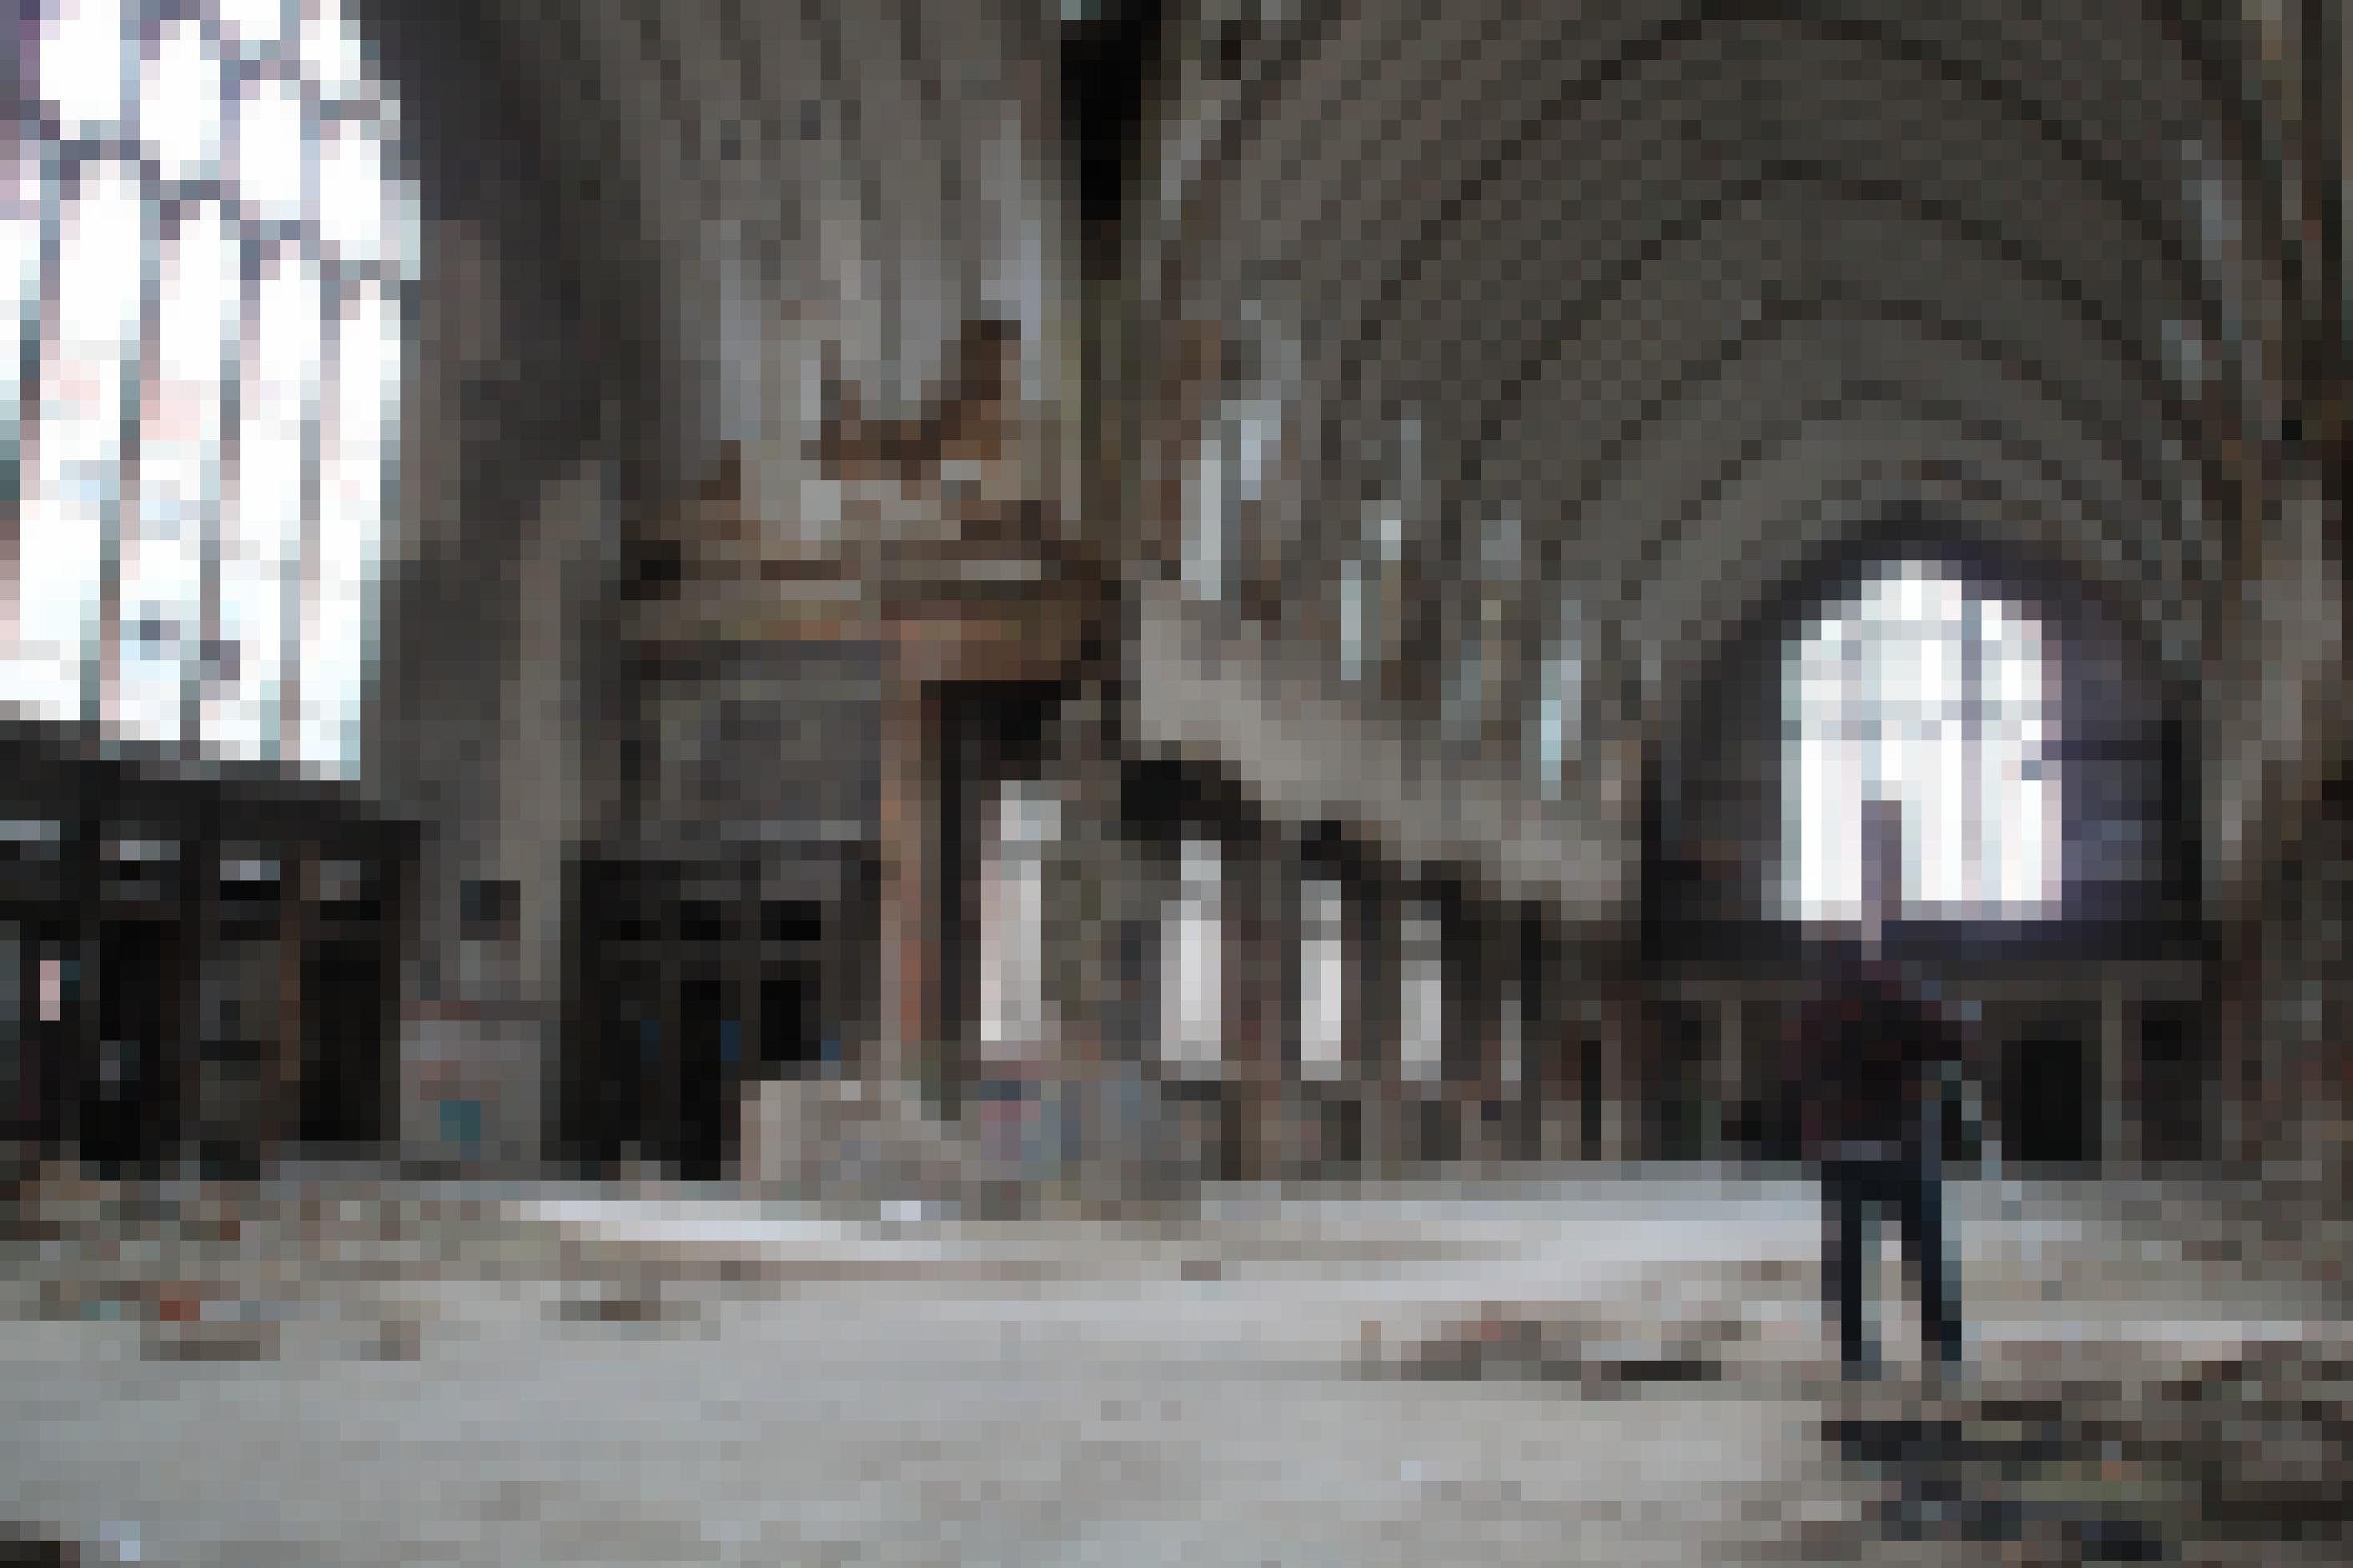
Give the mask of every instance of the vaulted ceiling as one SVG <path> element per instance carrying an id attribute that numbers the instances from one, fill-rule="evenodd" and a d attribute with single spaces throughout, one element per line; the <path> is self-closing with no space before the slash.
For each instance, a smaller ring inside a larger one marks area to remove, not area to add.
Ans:
<path id="1" fill-rule="evenodd" d="M 1917 508 L 2109 594 L 2186 696 L 2218 652 L 2260 667 L 2279 642 L 2225 587 L 2328 567 L 2342 522 L 2290 523 L 2297 474 L 2326 468 L 2306 344 L 2342 337 L 2321 262 L 2341 253 L 2343 125 L 2316 125 L 2346 46 L 2327 7 L 2104 0 L 2060 8 L 1978 0 L 1921 8 L 1840 0 L 1798 8 L 1712 0 L 1599 0 L 1581 5 L 1224 0 L 1178 29 L 1168 102 L 1132 248 L 1140 316 L 1166 328 L 1171 363 L 1195 323 L 1280 336 L 1295 357 L 1301 481 L 1274 526 L 1303 584 L 1348 553 L 1410 417 L 1420 443 L 1419 590 L 1445 595 L 1489 517 L 1517 516 L 1530 544 L 1513 613 L 1570 596 L 1609 636 L 1624 723 L 1649 736 L 1672 724 L 1681 694 L 1757 605 L 1811 555 Z"/>
<path id="2" fill-rule="evenodd" d="M 2235 482 L 2213 462 L 2235 430 L 2259 427 L 2284 330 L 2260 125 L 2188 28 L 2137 3 L 2048 9 L 1976 0 L 1928 9 L 1856 4 L 1784 8 L 1638 0 L 1576 5 L 1305 3 L 1195 65 L 1138 253 L 1157 311 L 1226 319 L 1269 300 L 1301 341 L 1317 454 L 1302 506 L 1311 531 L 1354 527 L 1365 444 L 1379 448 L 1401 409 L 1421 419 L 1428 469 L 1456 483 L 1438 525 L 1509 507 L 1549 546 L 1551 574 L 1660 657 L 1699 647 L 1821 533 L 1850 526 L 1897 491 L 1947 504 L 2130 590 L 2176 658 L 2197 654 L 2223 539 L 2206 521 Z"/>

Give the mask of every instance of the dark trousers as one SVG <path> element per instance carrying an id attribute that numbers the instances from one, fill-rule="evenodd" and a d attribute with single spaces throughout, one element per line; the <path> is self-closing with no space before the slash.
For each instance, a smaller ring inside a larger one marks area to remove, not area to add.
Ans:
<path id="1" fill-rule="evenodd" d="M 1842 1361 L 1850 1369 L 1866 1364 L 1870 1354 L 1864 1317 L 1863 1283 L 1869 1237 L 1865 1205 L 1875 1204 L 1894 1215 L 1919 1286 L 1924 1342 L 1948 1363 L 1958 1362 L 1962 1349 L 1959 1312 L 1945 1251 L 1940 1185 L 1919 1159 L 1826 1160 L 1821 1170 L 1825 1205 L 1825 1290 L 1835 1295 Z"/>

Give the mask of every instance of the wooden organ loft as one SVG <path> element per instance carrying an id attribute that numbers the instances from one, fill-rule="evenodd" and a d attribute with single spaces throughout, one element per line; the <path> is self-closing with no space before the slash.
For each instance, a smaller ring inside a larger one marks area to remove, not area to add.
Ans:
<path id="1" fill-rule="evenodd" d="M 16 1164 L 72 1152 L 99 1170 L 247 1173 L 284 1158 L 377 1154 L 391 1143 L 397 1094 L 396 1017 L 403 929 L 414 907 L 417 835 L 413 826 L 381 817 L 343 789 L 259 766 L 218 765 L 198 771 L 78 752 L 72 731 L 14 725 L 0 734 L 0 1133 Z"/>

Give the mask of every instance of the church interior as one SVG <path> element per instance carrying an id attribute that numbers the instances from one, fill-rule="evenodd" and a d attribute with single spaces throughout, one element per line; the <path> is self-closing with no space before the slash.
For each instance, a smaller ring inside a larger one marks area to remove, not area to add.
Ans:
<path id="1" fill-rule="evenodd" d="M 953 1206 L 968 1215 L 1405 1184 L 1711 1179 L 1786 1163 L 1775 1098 L 1818 965 L 1862 918 L 1867 821 L 1901 843 L 1884 944 L 1968 1039 L 1945 1160 L 1989 1182 L 2254 1184 L 2341 1207 L 2353 1111 L 2353 813 L 2347 718 L 2349 29 L 2334 0 L 1719 4 L 1712 0 L 12 0 L 0 211 L 0 1144 L 13 1179 L 248 1184 L 343 1178 Z"/>
<path id="2" fill-rule="evenodd" d="M 995 1128 L 1053 1179 L 1185 1181 L 1757 1153 L 1757 1097 L 1812 948 L 1853 919 L 1857 813 L 1885 799 L 1908 828 L 1894 941 L 1973 1022 L 1984 1131 L 2000 1161 L 2087 1165 L 2337 1159 L 2345 1109 L 2343 26 L 2328 6 L 2040 19 L 1989 0 L 1941 20 L 1554 7 L 894 7 L 794 18 L 745 7 L 25 5 L 8 172 L 9 884 L 5 992 L 15 1147 L 155 1169 L 386 1159 L 448 1169 L 780 1177 L 849 1085 L 966 1143 Z"/>

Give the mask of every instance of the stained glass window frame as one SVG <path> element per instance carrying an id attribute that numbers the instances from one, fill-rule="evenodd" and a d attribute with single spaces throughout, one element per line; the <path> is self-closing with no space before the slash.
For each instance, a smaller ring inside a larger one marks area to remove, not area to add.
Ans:
<path id="1" fill-rule="evenodd" d="M 16 367 L 0 434 L 0 556 L 5 556 L 0 703 L 17 717 L 82 723 L 110 750 L 270 763 L 344 778 L 359 771 L 358 715 L 374 668 L 383 532 L 397 507 L 399 397 L 419 270 L 417 212 L 396 97 L 333 0 L 18 0 L 18 68 L 8 98 L 0 171 L 16 189 L 1 219 L 24 217 L 26 171 L 37 194 L 38 253 L 30 279 L 0 278 Z M 110 170 L 136 189 L 142 256 L 134 335 L 123 351 L 120 425 L 94 506 L 59 498 L 39 464 L 45 443 L 63 451 L 94 427 L 57 395 L 79 371 L 60 297 L 64 232 L 90 172 Z M 258 303 L 267 266 L 288 259 L 316 286 L 302 354 L 308 385 L 291 416 L 294 510 L 287 549 L 255 566 L 245 549 L 260 413 L 253 407 Z M 162 281 L 192 225 L 217 229 L 235 254 L 234 299 L 223 299 L 220 363 L 214 377 L 170 375 L 161 346 L 166 312 L 185 310 Z M 119 11 L 121 112 L 98 120 L 77 112 L 72 90 L 45 78 L 77 26 L 94 57 L 110 11 Z M 300 199 L 271 211 L 250 187 L 247 115 L 266 97 L 289 105 L 300 124 L 298 155 L 277 165 L 301 184 Z M 349 170 L 336 193 L 345 226 L 331 232 L 319 169 L 321 147 L 349 137 L 379 160 L 375 200 L 349 201 Z M 97 536 L 96 582 L 79 562 L 65 576 L 41 569 L 35 529 L 87 525 Z M 26 617 L 62 596 L 81 624 L 47 656 L 25 636 Z M 148 120 L 169 100 L 200 139 L 191 157 L 153 140 Z M 156 601 L 142 573 L 171 557 L 175 531 L 194 528 L 199 546 Z M 259 643 L 224 625 L 225 599 L 258 605 L 277 597 Z M 210 72 L 216 112 L 206 116 L 185 89 Z M 372 232 L 352 216 L 371 205 L 376 248 L 356 251 L 342 242 Z M 345 364 L 370 370 L 370 381 L 339 384 Z M 166 100 L 164 79 L 175 70 L 181 95 Z M 223 575 L 253 577 L 225 595 Z M 164 434 L 194 423 L 193 437 Z"/>

